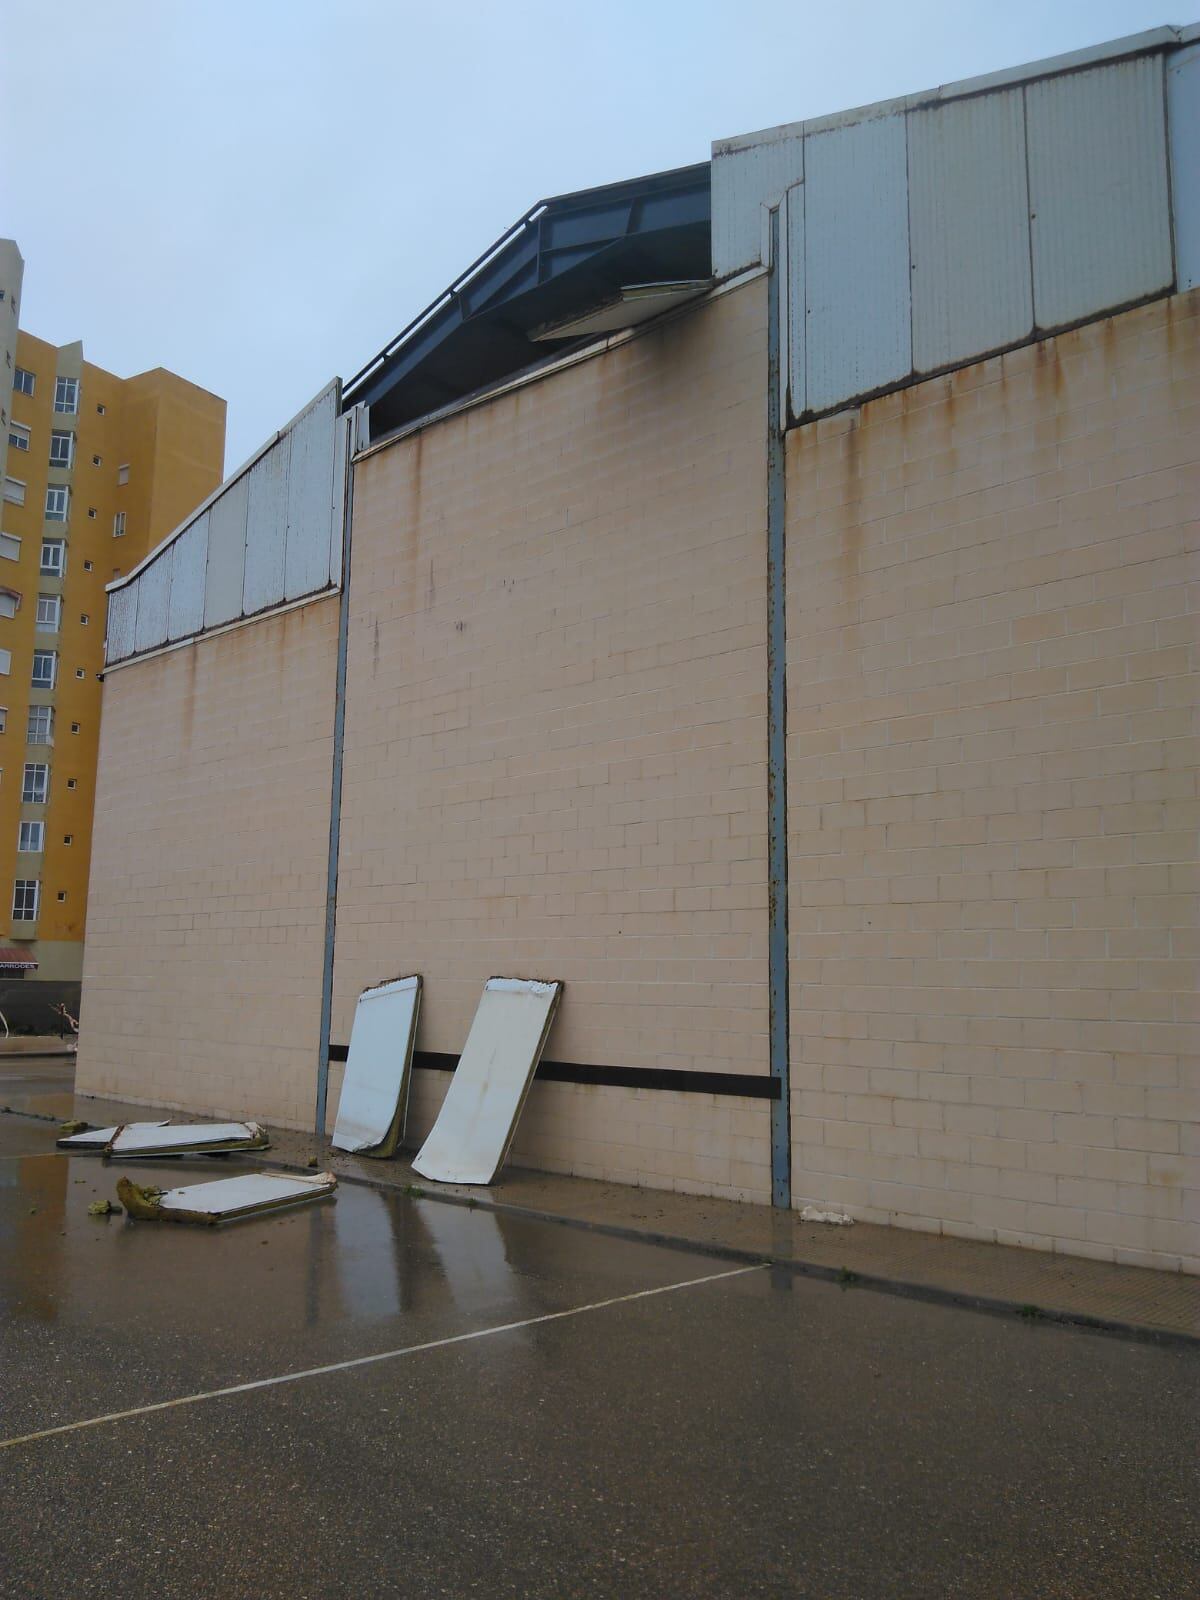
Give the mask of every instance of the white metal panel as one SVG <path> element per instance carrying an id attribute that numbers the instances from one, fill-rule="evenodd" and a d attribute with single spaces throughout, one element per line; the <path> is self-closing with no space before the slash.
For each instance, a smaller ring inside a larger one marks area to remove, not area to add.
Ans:
<path id="1" fill-rule="evenodd" d="M 288 487 L 288 503 L 284 593 L 288 601 L 327 587 L 329 580 L 336 395 L 330 389 L 296 423 L 292 431 Z"/>
<path id="2" fill-rule="evenodd" d="M 307 1175 L 264 1173 L 252 1173 L 174 1188 L 162 1194 L 159 1204 L 161 1214 L 168 1219 L 180 1213 L 216 1220 L 226 1219 L 318 1198 L 336 1189 L 336 1177 L 330 1172 Z"/>
<path id="3" fill-rule="evenodd" d="M 145 1129 L 160 1129 L 166 1126 L 165 1120 L 160 1122 L 133 1123 L 86 1130 L 80 1133 L 61 1137 L 56 1140 L 57 1146 L 86 1153 L 100 1153 L 122 1130 Z"/>
<path id="4" fill-rule="evenodd" d="M 805 287 L 807 319 L 805 333 L 807 411 L 818 412 L 900 381 L 911 372 L 910 292 L 905 117 L 889 116 L 812 135 L 805 143 Z"/>
<path id="5" fill-rule="evenodd" d="M 421 995 L 421 979 L 415 975 L 364 990 L 357 1003 L 332 1144 L 334 1148 L 350 1152 L 371 1151 L 390 1156 L 402 1136 L 408 1096 L 412 1055 Z"/>
<path id="6" fill-rule="evenodd" d="M 350 464 L 354 419 L 352 415 L 338 415 L 334 424 L 334 463 L 329 550 L 329 582 L 340 587 L 342 576 L 344 527 L 346 504 L 347 472 L 351 470 Z"/>
<path id="7" fill-rule="evenodd" d="M 787 341 L 788 370 L 787 375 L 787 405 L 792 417 L 800 417 L 806 409 L 806 351 L 805 328 L 806 321 L 805 270 L 805 189 L 802 183 L 787 191 L 784 215 L 787 230 L 785 259 L 787 264 L 788 280 L 786 303 L 788 312 Z"/>
<path id="8" fill-rule="evenodd" d="M 1200 44 L 1194 44 L 1167 57 L 1167 90 L 1177 287 L 1181 291 L 1193 288 L 1200 282 Z"/>
<path id="9" fill-rule="evenodd" d="M 284 595 L 284 566 L 286 542 L 290 435 L 286 434 L 252 466 L 248 475 L 248 495 L 244 586 L 242 610 L 251 615 L 269 606 L 282 603 Z"/>
<path id="10" fill-rule="evenodd" d="M 412 1166 L 417 1173 L 438 1182 L 490 1184 L 505 1157 L 558 1004 L 562 986 L 558 983 L 493 978 L 487 982 L 461 1057 L 434 1126 Z"/>
<path id="11" fill-rule="evenodd" d="M 1026 100 L 1035 315 L 1038 328 L 1049 330 L 1097 315 L 1168 288 L 1173 277 L 1168 190 L 1162 57 L 1154 55 L 1027 85 Z"/>
<path id="12" fill-rule="evenodd" d="M 175 640 L 197 633 L 203 628 L 208 550 L 209 516 L 206 511 L 180 535 L 174 544 L 175 555 L 168 616 L 168 639 Z"/>
<path id="13" fill-rule="evenodd" d="M 166 643 L 168 634 L 168 611 L 176 546 L 170 544 L 142 573 L 136 581 L 138 597 L 134 644 L 135 652 L 151 650 Z"/>
<path id="14" fill-rule="evenodd" d="M 767 134 L 747 145 L 732 141 L 714 146 L 712 165 L 712 258 L 714 275 L 720 277 L 762 262 L 762 206 L 779 198 L 785 190 L 805 178 L 802 124 L 793 129 L 774 136 Z"/>
<path id="15" fill-rule="evenodd" d="M 109 664 L 124 659 L 134 653 L 138 591 L 136 583 L 109 593 L 106 632 L 106 659 Z"/>
<path id="16" fill-rule="evenodd" d="M 228 1122 L 224 1123 L 168 1124 L 135 1123 L 122 1126 L 111 1140 L 111 1153 L 123 1156 L 145 1156 L 194 1150 L 226 1150 L 250 1145 L 260 1149 L 265 1142 L 264 1132 L 258 1123 Z"/>
<path id="17" fill-rule="evenodd" d="M 211 628 L 233 620 L 241 616 L 244 581 L 247 501 L 247 478 L 243 476 L 233 481 L 209 509 L 209 528 L 204 617 L 204 628 Z"/>
<path id="18" fill-rule="evenodd" d="M 935 371 L 1026 340 L 1034 329 L 1023 97 L 1021 89 L 1011 89 L 908 114 L 908 145 L 913 361 L 917 373 Z"/>

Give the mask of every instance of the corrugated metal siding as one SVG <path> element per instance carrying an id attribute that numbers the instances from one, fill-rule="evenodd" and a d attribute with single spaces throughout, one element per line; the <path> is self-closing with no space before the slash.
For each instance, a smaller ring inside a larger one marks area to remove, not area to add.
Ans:
<path id="1" fill-rule="evenodd" d="M 1169 288 L 1173 275 L 1165 137 L 1163 62 L 1159 55 L 1033 83 L 1025 87 L 1026 102 L 1035 315 L 1039 329 L 1053 329 L 1085 319 Z"/>
<path id="2" fill-rule="evenodd" d="M 712 254 L 714 275 L 720 277 L 762 262 L 763 248 L 762 206 L 804 178 L 804 139 L 797 135 L 721 150 L 712 167 Z"/>
<path id="3" fill-rule="evenodd" d="M 805 187 L 800 183 L 786 193 L 786 261 L 789 278 L 787 303 L 788 311 L 787 343 L 788 357 L 788 407 L 793 416 L 801 416 L 807 407 L 805 323 L 806 319 L 804 253 L 805 247 Z"/>
<path id="4" fill-rule="evenodd" d="M 1176 53 L 1167 61 L 1167 89 L 1177 280 L 1180 290 L 1194 288 L 1200 281 L 1200 47 L 1198 43 Z"/>
<path id="5" fill-rule="evenodd" d="M 109 595 L 109 622 L 106 657 L 109 664 L 336 586 L 341 570 L 346 460 L 351 419 L 339 417 L 340 384 L 331 384 L 279 435 Z"/>
<path id="6" fill-rule="evenodd" d="M 890 116 L 817 134 L 808 139 L 805 155 L 805 229 L 804 280 L 807 409 L 822 410 L 853 394 L 867 393 L 902 379 L 912 368 L 905 118 Z"/>
<path id="7" fill-rule="evenodd" d="M 1033 323 L 1023 91 L 1018 88 L 911 113 L 908 118 L 908 166 L 911 256 L 913 366 L 918 373 L 934 371 L 1028 339 Z"/>

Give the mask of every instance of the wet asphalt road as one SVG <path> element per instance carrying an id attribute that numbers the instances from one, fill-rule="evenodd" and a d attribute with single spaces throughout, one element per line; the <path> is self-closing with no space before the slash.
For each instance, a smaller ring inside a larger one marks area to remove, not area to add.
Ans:
<path id="1" fill-rule="evenodd" d="M 199 1597 L 484 1596 L 819 1597 L 1187 1597 L 1200 1595 L 1199 1359 L 1195 1353 L 951 1310 L 757 1270 L 362 1366 L 139 1415 L 0 1449 L 0 1595 L 6 1597 Z M 113 1193 L 122 1166 L 53 1153 L 51 1125 L 0 1115 L 0 1439 L 185 1396 L 488 1329 L 731 1271 L 721 1260 L 345 1185 L 331 1203 L 213 1231 L 88 1218 L 87 1202 Z M 166 1184 L 232 1172 L 231 1164 L 190 1161 L 137 1169 Z"/>

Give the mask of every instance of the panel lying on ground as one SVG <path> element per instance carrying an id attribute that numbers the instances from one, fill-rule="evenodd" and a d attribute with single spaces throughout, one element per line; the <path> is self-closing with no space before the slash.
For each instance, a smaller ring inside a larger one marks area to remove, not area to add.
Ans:
<path id="1" fill-rule="evenodd" d="M 136 1219 L 213 1224 L 267 1211 L 273 1211 L 330 1195 L 338 1184 L 332 1171 L 307 1175 L 275 1173 L 251 1173 L 163 1191 L 156 1188 L 138 1186 L 123 1176 L 118 1182 L 117 1195 L 129 1215 Z"/>
<path id="2" fill-rule="evenodd" d="M 433 1181 L 490 1184 L 505 1158 L 562 993 L 562 983 L 492 977 L 486 984 L 460 1060 L 434 1126 L 413 1165 L 414 1171 Z"/>
<path id="3" fill-rule="evenodd" d="M 185 1154 L 215 1154 L 241 1150 L 259 1150 L 269 1147 L 267 1131 L 255 1122 L 236 1122 L 201 1124 L 171 1124 L 167 1122 L 138 1122 L 85 1132 L 56 1140 L 58 1147 L 81 1153 L 97 1153 L 137 1158 Z"/>
<path id="4" fill-rule="evenodd" d="M 332 1144 L 335 1149 L 384 1157 L 393 1156 L 403 1133 L 407 1106 L 412 1056 L 421 994 L 421 977 L 410 976 L 363 990 L 357 1004 Z"/>

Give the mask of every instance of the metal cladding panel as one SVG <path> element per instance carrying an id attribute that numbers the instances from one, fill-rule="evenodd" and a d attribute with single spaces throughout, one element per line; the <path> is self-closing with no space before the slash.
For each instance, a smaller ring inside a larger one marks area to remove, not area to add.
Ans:
<path id="1" fill-rule="evenodd" d="M 1194 44 L 1168 57 L 1166 78 L 1170 146 L 1177 286 L 1181 291 L 1193 288 L 1200 282 L 1200 44 Z"/>
<path id="2" fill-rule="evenodd" d="M 329 582 L 339 586 L 342 578 L 344 530 L 346 503 L 347 481 L 355 420 L 352 415 L 344 414 L 335 420 L 333 447 L 334 452 L 329 557 Z"/>
<path id="3" fill-rule="evenodd" d="M 140 652 L 156 648 L 166 643 L 168 636 L 168 614 L 175 555 L 175 545 L 171 544 L 138 576 L 135 586 L 138 592 L 136 622 L 134 632 L 134 650 Z"/>
<path id="4" fill-rule="evenodd" d="M 1155 55 L 1032 83 L 1025 88 L 1026 103 L 1035 316 L 1038 328 L 1047 330 L 1081 321 L 1169 288 L 1173 280 L 1162 57 Z"/>
<path id="5" fill-rule="evenodd" d="M 714 276 L 720 277 L 762 262 L 763 246 L 762 207 L 804 178 L 804 139 L 798 134 L 716 153 L 712 163 L 712 265 Z"/>
<path id="6" fill-rule="evenodd" d="M 1023 92 L 1018 88 L 908 113 L 908 154 L 913 364 L 918 373 L 936 371 L 1028 339 L 1034 329 Z"/>
<path id="7" fill-rule="evenodd" d="M 817 412 L 903 380 L 912 370 L 905 117 L 892 115 L 815 134 L 805 141 L 805 190 L 806 410 Z"/>
<path id="8" fill-rule="evenodd" d="M 286 546 L 290 434 L 286 434 L 251 467 L 248 477 L 247 530 L 242 610 L 249 615 L 282 602 L 284 595 L 284 567 Z"/>
<path id="9" fill-rule="evenodd" d="M 132 654 L 134 647 L 138 592 L 136 583 L 108 594 L 106 638 L 106 661 L 110 664 L 123 659 Z"/>
<path id="10" fill-rule="evenodd" d="M 244 578 L 247 508 L 247 476 L 234 480 L 209 508 L 209 535 L 203 627 L 212 628 L 236 619 L 241 615 Z"/>
<path id="11" fill-rule="evenodd" d="M 288 601 L 327 587 L 329 580 L 331 529 L 332 525 L 336 396 L 331 389 L 297 421 L 291 432 L 291 447 L 288 486 L 284 592 Z"/>
<path id="12" fill-rule="evenodd" d="M 787 345 L 788 359 L 788 409 L 793 418 L 802 415 L 806 408 L 806 390 L 805 370 L 806 350 L 805 329 L 806 317 L 805 294 L 805 191 L 802 183 L 788 191 L 786 198 L 786 258 L 788 277 L 786 305 L 788 309 Z"/>
<path id="13" fill-rule="evenodd" d="M 171 586 L 168 620 L 168 639 L 175 640 L 197 633 L 203 628 L 208 547 L 209 515 L 205 511 L 180 535 L 174 546 L 175 558 Z"/>

